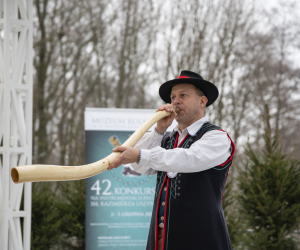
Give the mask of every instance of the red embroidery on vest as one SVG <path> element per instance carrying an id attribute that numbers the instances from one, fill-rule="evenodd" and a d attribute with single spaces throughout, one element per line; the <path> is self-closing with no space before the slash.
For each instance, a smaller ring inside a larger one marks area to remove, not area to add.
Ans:
<path id="1" fill-rule="evenodd" d="M 232 161 L 233 156 L 235 152 L 235 146 L 232 140 L 226 131 L 222 130 L 219 130 L 226 133 L 231 142 L 232 151 L 230 157 L 223 163 L 217 166 L 224 166 L 230 161 Z"/>
<path id="2" fill-rule="evenodd" d="M 165 199 L 165 205 L 164 216 L 164 220 L 163 237 L 162 250 L 164 250 L 165 236 L 166 221 L 167 203 L 169 186 L 169 182 L 170 178 L 166 175 L 166 179 L 165 179 L 163 185 L 162 183 L 162 188 L 159 196 L 157 209 L 156 214 L 156 235 L 155 246 L 155 250 L 159 249 L 158 248 L 158 222 L 157 224 L 159 211 L 161 197 L 162 191 L 166 180 L 167 178 L 167 187 Z M 176 140 L 173 148 L 176 148 L 178 143 L 179 137 L 179 133 L 177 133 Z M 180 147 L 182 143 L 186 140 L 189 135 L 188 133 L 178 146 L 179 147 Z"/>
<path id="3" fill-rule="evenodd" d="M 177 133 L 176 140 L 173 148 L 176 148 L 178 143 L 179 135 L 179 133 Z M 180 147 L 182 143 L 186 140 L 189 135 L 188 133 L 178 146 L 178 149 Z"/>
<path id="4" fill-rule="evenodd" d="M 167 187 L 165 201 L 165 205 L 164 218 L 164 222 L 163 237 L 162 250 L 164 250 L 165 236 L 166 220 L 167 203 L 168 194 L 169 186 L 169 182 L 170 178 L 167 178 Z"/>
<path id="5" fill-rule="evenodd" d="M 162 190 L 163 192 L 164 185 L 168 177 L 167 176 L 166 174 L 165 179 L 161 187 L 160 193 L 159 196 L 158 201 L 157 205 L 158 203 L 156 214 L 156 231 L 155 236 L 156 234 L 155 241 L 155 250 L 158 250 L 158 222 L 159 206 L 161 198 Z"/>
<path id="6" fill-rule="evenodd" d="M 235 153 L 235 146 L 231 138 L 226 131 L 220 129 L 220 131 L 222 131 L 226 133 L 231 142 L 231 145 L 232 149 L 230 157 L 222 164 L 218 166 L 225 166 L 228 162 L 232 161 L 234 153 Z M 222 193 L 222 204 L 223 202 L 223 198 L 225 187 L 227 180 L 229 172 L 231 165 L 230 163 L 230 165 L 227 172 L 226 179 L 224 185 L 224 187 Z"/>

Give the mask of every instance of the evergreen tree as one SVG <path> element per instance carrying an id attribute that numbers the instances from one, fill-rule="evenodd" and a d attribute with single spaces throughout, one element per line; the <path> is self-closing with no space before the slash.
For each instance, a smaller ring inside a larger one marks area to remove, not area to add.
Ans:
<path id="1" fill-rule="evenodd" d="M 59 186 L 60 194 L 58 200 L 57 198 L 56 206 L 59 212 L 60 217 L 62 221 L 60 228 L 62 234 L 61 235 L 60 245 L 63 250 L 85 250 L 85 180 L 77 180 L 79 181 L 61 182 L 60 181 Z"/>
<path id="2" fill-rule="evenodd" d="M 237 248 L 239 244 L 242 224 L 241 223 L 240 217 L 238 213 L 237 207 L 236 192 L 234 185 L 235 179 L 232 173 L 229 173 L 226 183 L 223 195 L 223 199 L 222 204 L 226 221 L 228 230 L 229 232 L 231 243 L 233 249 L 237 249 Z M 233 168 L 238 167 L 234 164 L 235 165 L 231 167 Z"/>
<path id="3" fill-rule="evenodd" d="M 273 137 L 271 131 L 268 107 L 266 104 L 266 114 L 264 139 L 265 145 L 260 155 L 256 154 L 248 144 L 246 151 L 249 160 L 244 169 L 240 174 L 238 186 L 240 191 L 239 197 L 240 209 L 240 214 L 245 221 L 247 229 L 244 233 L 243 243 L 244 243 L 243 249 L 268 250 L 290 250 L 297 249 L 297 246 L 294 232 L 298 229 L 300 220 L 300 162 L 292 159 L 291 155 L 287 156 L 282 153 L 282 145 L 279 141 L 278 131 Z"/>
<path id="4" fill-rule="evenodd" d="M 32 211 L 31 234 L 31 250 L 39 250 L 50 249 L 57 245 L 60 235 L 60 231 L 61 221 L 57 210 L 55 206 L 55 193 L 52 189 L 50 183 L 33 183 L 32 190 Z"/>

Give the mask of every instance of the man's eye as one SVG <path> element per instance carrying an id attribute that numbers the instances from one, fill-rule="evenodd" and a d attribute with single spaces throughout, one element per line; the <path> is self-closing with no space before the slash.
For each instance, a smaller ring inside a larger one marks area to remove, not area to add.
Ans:
<path id="1" fill-rule="evenodd" d="M 175 97 L 173 96 L 171 97 L 172 101 Z"/>

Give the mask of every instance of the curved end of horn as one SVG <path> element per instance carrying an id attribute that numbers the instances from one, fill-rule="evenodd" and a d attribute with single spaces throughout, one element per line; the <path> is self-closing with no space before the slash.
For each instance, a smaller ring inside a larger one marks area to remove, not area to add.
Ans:
<path id="1" fill-rule="evenodd" d="M 11 173 L 11 178 L 13 182 L 17 184 L 22 183 L 30 182 L 53 181 L 62 181 L 77 180 L 87 178 L 102 172 L 106 170 L 111 163 L 117 158 L 120 153 L 114 153 L 101 160 L 87 165 L 77 166 L 67 166 L 45 165 L 31 165 L 19 166 L 12 168 Z"/>
<path id="2" fill-rule="evenodd" d="M 18 171 L 15 167 L 11 169 L 11 177 L 14 183 L 19 183 L 19 175 Z"/>

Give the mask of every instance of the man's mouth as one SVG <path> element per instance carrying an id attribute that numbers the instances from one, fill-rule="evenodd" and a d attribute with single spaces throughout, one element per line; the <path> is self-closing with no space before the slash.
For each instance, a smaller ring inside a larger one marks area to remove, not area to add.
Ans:
<path id="1" fill-rule="evenodd" d="M 180 109 L 178 107 L 174 107 L 175 112 L 178 113 L 180 112 Z"/>
<path id="2" fill-rule="evenodd" d="M 174 107 L 175 111 L 177 114 L 182 111 L 184 111 L 182 109 L 178 107 Z"/>

